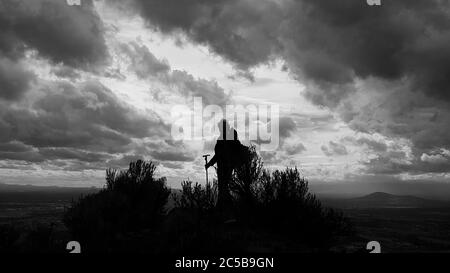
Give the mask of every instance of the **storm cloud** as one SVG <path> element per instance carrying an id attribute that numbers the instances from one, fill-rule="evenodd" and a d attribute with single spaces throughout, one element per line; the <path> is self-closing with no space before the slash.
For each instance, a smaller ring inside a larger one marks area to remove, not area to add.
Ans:
<path id="1" fill-rule="evenodd" d="M 0 55 L 0 99 L 9 100 L 13 101 L 18 99 L 26 92 L 27 92 L 32 82 L 35 78 L 34 73 L 26 69 L 23 64 L 16 63 L 7 58 L 2 58 Z"/>
<path id="2" fill-rule="evenodd" d="M 370 6 L 364 1 L 345 0 L 341 1 L 317 1 L 313 0 L 285 1 L 258 0 L 230 1 L 195 1 L 130 0 L 136 10 L 147 22 L 149 27 L 154 28 L 168 35 L 182 34 L 195 43 L 206 45 L 216 54 L 231 62 L 239 70 L 245 70 L 271 61 L 278 58 L 284 61 L 287 68 L 298 81 L 306 85 L 304 95 L 313 103 L 333 110 L 354 130 L 366 133 L 380 133 L 386 136 L 411 140 L 413 156 L 418 163 L 422 154 L 431 153 L 434 148 L 450 148 L 449 122 L 450 89 L 450 2 L 437 0 L 409 0 L 387 1 L 378 7 Z M 375 143 L 364 143 L 376 149 L 385 149 Z M 328 152 L 333 153 L 328 144 Z"/>
<path id="3" fill-rule="evenodd" d="M 315 1 L 311 0 L 291 1 L 250 0 L 240 1 L 207 1 L 197 0 L 191 1 L 136 0 L 131 1 L 150 25 L 166 33 L 182 32 L 194 41 L 208 46 L 216 53 L 234 63 L 239 67 L 246 68 L 266 62 L 273 57 L 282 57 L 297 76 L 320 87 L 317 93 L 310 94 L 311 98 L 319 103 L 335 103 L 347 91 L 338 89 L 345 86 L 350 87 L 357 78 L 377 77 L 389 80 L 405 78 L 414 83 L 414 87 L 431 95 L 446 100 L 450 99 L 449 92 L 450 51 L 447 46 L 450 39 L 449 27 L 450 23 L 448 2 L 435 0 L 403 0 L 386 2 L 380 7 L 372 8 L 364 1 Z"/>
<path id="4" fill-rule="evenodd" d="M 9 168 L 32 168 L 33 163 L 44 169 L 74 171 L 103 169 L 108 166 L 119 166 L 135 159 L 155 159 L 168 168 L 180 169 L 195 161 L 196 154 L 183 143 L 170 142 L 167 106 L 201 96 L 205 104 L 228 105 L 236 88 L 240 99 L 252 97 L 252 88 L 264 91 L 269 83 L 276 87 L 276 73 L 265 82 L 252 73 L 267 64 L 278 66 L 301 86 L 299 93 L 313 103 L 314 110 L 304 108 L 304 116 L 295 116 L 292 109 L 282 113 L 280 121 L 280 152 L 261 153 L 267 163 L 283 164 L 300 160 L 325 160 L 334 163 L 356 157 L 357 151 L 364 155 L 364 160 L 355 159 L 364 172 L 371 175 L 388 175 L 438 173 L 450 172 L 450 34 L 450 2 L 437 0 L 407 0 L 385 1 L 378 7 L 368 6 L 365 0 L 215 0 L 165 0 L 83 1 L 81 6 L 69 6 L 62 0 L 0 0 L 0 164 Z M 179 63 L 165 60 L 175 49 L 153 50 L 152 37 L 173 39 L 181 49 L 186 42 L 186 53 L 194 53 Z M 191 62 L 198 48 L 209 61 L 221 63 L 217 67 L 208 63 L 198 69 L 182 64 L 186 60 Z M 111 8 L 121 7 L 128 13 L 112 19 L 103 4 Z M 279 93 L 267 98 L 295 104 L 291 96 Z M 342 140 L 343 127 L 347 136 L 354 132 L 353 139 Z M 206 71 L 211 67 L 221 70 L 223 65 L 227 71 Z M 250 79 L 249 85 L 244 87 L 242 77 Z M 139 14 L 139 19 L 126 17 L 131 9 L 132 17 Z M 330 176 L 329 170 L 324 168 L 323 173 Z"/>
<path id="5" fill-rule="evenodd" d="M 166 60 L 160 60 L 153 55 L 146 46 L 133 41 L 132 43 L 120 45 L 121 53 L 124 54 L 130 63 L 128 69 L 134 72 L 140 79 L 147 80 L 152 83 L 159 82 L 168 87 L 172 93 L 177 93 L 186 98 L 201 97 L 206 106 L 212 104 L 219 105 L 225 105 L 230 102 L 230 95 L 226 93 L 224 89 L 220 87 L 216 81 L 197 78 L 185 71 L 172 69 Z"/>
<path id="6" fill-rule="evenodd" d="M 35 73 L 25 67 L 26 52 L 34 52 L 54 63 L 61 63 L 76 68 L 92 70 L 107 62 L 108 56 L 107 48 L 103 36 L 103 28 L 102 23 L 93 8 L 93 3 L 89 1 L 83 1 L 83 5 L 78 8 L 72 8 L 63 1 L 53 0 L 38 0 L 34 1 L 12 0 L 1 0 L 0 5 L 0 99 L 12 101 L 20 99 L 24 93 L 28 91 L 35 77 Z"/>
<path id="7" fill-rule="evenodd" d="M 21 57 L 26 49 L 34 49 L 41 55 L 56 63 L 63 63 L 71 66 L 87 68 L 105 62 L 108 55 L 106 45 L 103 36 L 104 31 L 102 23 L 93 8 L 93 3 L 89 0 L 83 1 L 83 5 L 75 8 L 68 5 L 65 1 L 51 0 L 38 0 L 34 1 L 16 0 L 1 0 L 0 5 L 0 51 L 10 57 L 15 58 Z"/>
<path id="8" fill-rule="evenodd" d="M 170 128 L 155 114 L 146 114 L 140 113 L 130 106 L 123 102 L 108 89 L 99 82 L 93 81 L 76 84 L 61 81 L 47 83 L 42 88 L 41 93 L 36 99 L 29 102 L 24 102 L 13 107 L 3 103 L 0 112 L 0 159 L 6 159 L 42 162 L 52 160 L 72 160 L 90 163 L 98 163 L 113 158 L 116 154 L 127 153 L 135 147 L 134 139 L 153 138 L 168 138 Z"/>

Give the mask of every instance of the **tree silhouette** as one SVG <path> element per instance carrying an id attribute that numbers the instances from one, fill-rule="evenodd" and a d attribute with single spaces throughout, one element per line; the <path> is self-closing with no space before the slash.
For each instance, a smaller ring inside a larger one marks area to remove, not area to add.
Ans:
<path id="1" fill-rule="evenodd" d="M 320 201 L 308 190 L 308 181 L 302 177 L 298 168 L 288 168 L 271 172 L 265 169 L 262 161 L 254 147 L 250 147 L 243 159 L 243 164 L 234 171 L 229 189 L 232 198 L 230 206 L 235 221 L 224 221 L 217 205 L 217 182 L 203 186 L 191 181 L 182 181 L 182 190 L 177 194 L 172 195 L 174 206 L 170 211 L 166 212 L 167 203 L 170 190 L 166 187 L 165 178 L 155 178 L 155 165 L 151 162 L 138 161 L 130 163 L 128 170 L 123 171 L 108 169 L 106 173 L 106 186 L 99 193 L 88 195 L 73 203 L 65 214 L 64 221 L 71 232 L 74 240 L 82 242 L 84 251 L 119 251 L 212 253 L 223 252 L 248 252 L 252 249 L 279 250 L 283 245 L 282 251 L 298 251 L 305 249 L 329 250 L 338 237 L 347 233 L 350 226 L 346 218 L 339 212 L 323 207 Z"/>
<path id="2" fill-rule="evenodd" d="M 205 218 L 203 212 L 208 211 L 210 217 L 215 209 L 212 202 L 206 202 L 201 200 L 214 200 L 214 196 L 217 192 L 207 190 L 209 186 L 203 187 L 199 184 L 193 185 L 191 181 L 182 183 L 182 191 L 178 207 L 184 209 L 184 216 L 177 210 L 177 215 L 186 226 L 192 222 L 192 226 L 185 230 L 187 236 L 194 234 L 198 235 L 192 240 L 192 244 L 199 246 L 200 241 L 208 251 L 214 251 L 214 246 L 208 244 L 213 241 L 223 241 L 227 242 L 221 249 L 231 247 L 230 251 L 236 250 L 235 246 L 231 246 L 232 242 L 251 243 L 248 238 L 242 238 L 243 234 L 247 234 L 251 237 L 261 234 L 270 234 L 268 241 L 281 240 L 277 234 L 283 234 L 286 241 L 293 241 L 323 250 L 329 249 L 340 235 L 350 234 L 352 230 L 349 221 L 338 211 L 324 207 L 314 194 L 309 192 L 308 183 L 297 168 L 288 168 L 271 172 L 264 169 L 262 161 L 254 147 L 250 148 L 242 166 L 234 171 L 229 190 L 233 199 L 233 209 L 239 230 L 236 234 L 223 227 L 224 223 L 213 217 Z M 200 233 L 190 233 L 190 230 L 201 231 Z M 185 219 L 189 214 L 189 220 Z"/>
<path id="3" fill-rule="evenodd" d="M 185 181 L 181 183 L 182 187 L 182 193 L 180 197 L 176 197 L 175 203 L 177 207 L 181 208 L 192 209 L 197 209 L 200 213 L 208 212 L 214 209 L 216 205 L 217 201 L 217 181 L 206 184 L 203 188 L 200 184 L 196 183 L 193 185 L 192 181 Z"/>
<path id="4" fill-rule="evenodd" d="M 154 174 L 156 167 L 153 162 L 138 161 L 130 163 L 128 170 L 124 171 L 109 169 L 106 172 L 106 183 L 105 188 L 98 193 L 89 195 L 73 203 L 66 213 L 63 221 L 72 233 L 75 239 L 86 242 L 85 249 L 98 250 L 102 250 L 113 247 L 117 238 L 126 236 L 129 232 L 155 228 L 163 219 L 165 212 L 165 208 L 170 191 L 166 186 L 166 182 L 165 178 L 155 178 Z"/>
<path id="5" fill-rule="evenodd" d="M 254 147 L 250 147 L 246 161 L 241 168 L 237 169 L 233 176 L 233 182 L 230 188 L 233 193 L 238 218 L 242 221 L 264 230 L 271 230 L 275 232 L 282 232 L 288 234 L 291 239 L 307 243 L 312 246 L 322 249 L 328 249 L 339 235 L 350 234 L 352 230 L 349 221 L 338 211 L 324 207 L 314 194 L 309 192 L 308 181 L 303 177 L 297 168 L 288 168 L 271 172 L 264 169 L 262 162 Z"/>

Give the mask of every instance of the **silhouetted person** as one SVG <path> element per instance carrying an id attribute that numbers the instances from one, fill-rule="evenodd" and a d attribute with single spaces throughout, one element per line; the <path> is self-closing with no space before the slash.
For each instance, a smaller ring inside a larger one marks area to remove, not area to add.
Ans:
<path id="1" fill-rule="evenodd" d="M 231 205 L 231 197 L 229 189 L 229 185 L 233 170 L 239 166 L 242 161 L 240 157 L 242 156 L 241 150 L 245 147 L 240 142 L 236 130 L 230 127 L 230 126 L 225 119 L 218 123 L 220 134 L 214 149 L 215 150 L 215 154 L 207 164 L 205 164 L 205 168 L 207 169 L 217 163 L 218 187 L 218 195 L 217 206 L 220 212 L 224 213 L 230 209 Z"/>

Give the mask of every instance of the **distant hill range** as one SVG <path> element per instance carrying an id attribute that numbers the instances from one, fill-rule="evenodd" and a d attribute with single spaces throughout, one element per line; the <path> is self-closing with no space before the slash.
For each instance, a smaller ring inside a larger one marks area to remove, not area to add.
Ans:
<path id="1" fill-rule="evenodd" d="M 44 186 L 24 185 L 20 185 L 6 184 L 0 183 L 0 192 L 89 192 L 96 192 L 100 190 L 99 188 L 93 187 L 70 187 L 48 186 Z"/>
<path id="2" fill-rule="evenodd" d="M 344 209 L 373 208 L 429 208 L 450 207 L 450 202 L 427 199 L 409 195 L 397 195 L 381 192 L 376 192 L 368 195 L 356 198 L 333 198 L 319 197 L 323 204 L 327 206 Z M 93 193 L 98 192 L 100 188 L 90 187 L 81 188 L 73 187 L 43 186 L 23 185 L 13 185 L 0 183 L 0 203 L 5 202 L 30 202 L 58 200 L 70 200 Z M 175 196 L 180 196 L 182 192 L 178 189 L 171 189 L 172 193 L 168 201 L 167 208 L 172 208 L 175 204 Z"/>
<path id="3" fill-rule="evenodd" d="M 15 202 L 19 203 L 24 202 L 42 202 L 65 201 L 75 200 L 82 196 L 97 192 L 101 189 L 93 187 L 80 188 L 72 187 L 43 186 L 23 185 L 16 185 L 6 184 L 0 183 L 0 203 L 6 203 Z"/>
<path id="4" fill-rule="evenodd" d="M 450 207 L 450 202 L 439 201 L 435 200 L 431 200 L 408 195 L 395 195 L 382 192 L 376 192 L 362 197 L 346 199 L 323 199 L 324 204 L 332 207 L 343 208 L 429 208 L 446 207 Z"/>

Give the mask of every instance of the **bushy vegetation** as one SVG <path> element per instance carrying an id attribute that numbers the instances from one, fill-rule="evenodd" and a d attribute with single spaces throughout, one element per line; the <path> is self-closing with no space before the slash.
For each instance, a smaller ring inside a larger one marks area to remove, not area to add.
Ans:
<path id="1" fill-rule="evenodd" d="M 247 159 L 241 168 L 234 172 L 230 189 L 233 199 L 232 209 L 236 223 L 224 232 L 223 227 L 223 218 L 212 213 L 214 196 L 218 192 L 210 190 L 211 186 L 202 187 L 199 183 L 194 185 L 190 182 L 184 183 L 180 199 L 184 201 L 178 203 L 178 208 L 183 209 L 186 216 L 191 211 L 191 219 L 197 219 L 197 221 L 188 221 L 195 224 L 191 227 L 196 229 L 203 228 L 200 237 L 196 237 L 195 245 L 199 246 L 199 241 L 206 245 L 204 251 L 213 251 L 218 242 L 222 242 L 221 251 L 236 250 L 246 251 L 252 240 L 258 240 L 262 248 L 270 248 L 279 243 L 285 244 L 294 243 L 294 247 L 281 247 L 280 251 L 296 251 L 300 245 L 319 250 L 328 250 L 341 235 L 347 235 L 351 233 L 352 229 L 349 222 L 341 212 L 323 207 L 320 201 L 314 195 L 309 192 L 308 183 L 301 175 L 297 168 L 288 168 L 271 172 L 263 168 L 263 164 L 254 147 L 250 147 Z M 206 224 L 203 216 L 205 211 L 209 212 L 210 217 Z M 217 238 L 217 230 L 221 230 L 223 237 Z M 210 200 L 208 202 L 197 200 Z"/>
<path id="2" fill-rule="evenodd" d="M 270 172 L 264 168 L 261 159 L 253 147 L 248 150 L 245 162 L 233 175 L 229 188 L 232 198 L 229 214 L 224 218 L 223 212 L 216 209 L 217 197 L 217 180 L 204 186 L 190 181 L 182 181 L 182 190 L 172 195 L 174 206 L 167 214 L 165 210 L 170 190 L 166 187 L 164 178 L 154 179 L 155 165 L 151 162 L 136 161 L 131 163 L 128 171 L 107 170 L 106 187 L 99 193 L 87 196 L 74 203 L 67 212 L 64 220 L 76 239 L 86 242 L 89 250 L 122 250 L 127 247 L 132 250 L 142 249 L 147 252 L 204 252 L 211 253 L 236 251 L 243 252 L 266 251 L 272 252 L 323 251 L 331 248 L 339 236 L 348 234 L 351 230 L 349 223 L 343 215 L 335 210 L 324 208 L 320 202 L 308 189 L 308 183 L 301 175 L 297 168 L 289 168 Z"/>
<path id="3" fill-rule="evenodd" d="M 119 241 L 127 236 L 132 232 L 155 228 L 162 220 L 165 213 L 164 207 L 171 191 L 166 187 L 165 178 L 155 178 L 154 174 L 156 167 L 152 162 L 138 161 L 130 163 L 128 170 L 124 171 L 109 169 L 106 173 L 106 186 L 98 193 L 89 195 L 73 203 L 64 216 L 64 222 L 71 232 L 75 239 L 85 243 L 85 247 L 93 251 L 97 250 L 102 251 L 106 249 L 114 250 L 114 246 L 117 246 Z"/>
<path id="4" fill-rule="evenodd" d="M 193 184 L 193 181 L 184 181 L 181 183 L 182 189 L 181 196 L 174 196 L 176 207 L 181 208 L 198 210 L 201 213 L 207 213 L 213 211 L 217 202 L 218 190 L 217 184 L 216 180 L 213 184 L 209 183 L 204 186 L 198 183 Z"/>
<path id="5" fill-rule="evenodd" d="M 56 223 L 44 221 L 36 221 L 24 218 L 26 219 L 15 219 L 6 224 L 0 224 L 0 253 L 65 253 L 65 245 L 69 239 L 64 235 L 68 235 L 61 223 Z"/>
<path id="6" fill-rule="evenodd" d="M 330 247 L 337 235 L 350 233 L 351 228 L 347 219 L 338 211 L 324 207 L 314 194 L 309 192 L 308 181 L 301 174 L 297 168 L 288 168 L 271 172 L 263 168 L 263 164 L 255 149 L 251 147 L 247 162 L 234 173 L 232 187 L 231 189 L 235 198 L 236 204 L 240 209 L 236 210 L 241 219 L 253 224 L 278 232 L 284 232 L 290 234 L 292 240 L 297 239 L 315 247 L 324 248 Z"/>

